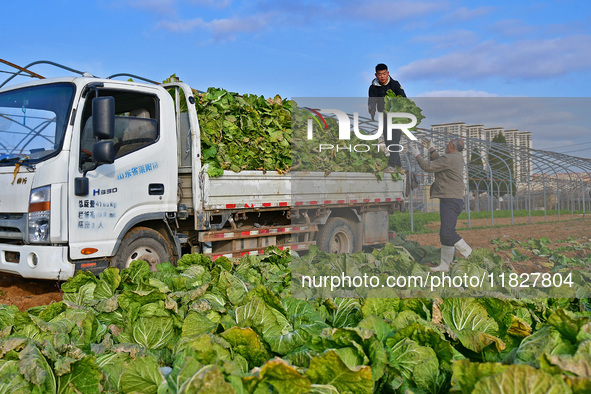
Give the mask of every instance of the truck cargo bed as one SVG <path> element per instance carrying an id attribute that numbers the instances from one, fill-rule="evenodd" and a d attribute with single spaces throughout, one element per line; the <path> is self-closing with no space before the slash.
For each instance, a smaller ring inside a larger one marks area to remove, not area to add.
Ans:
<path id="1" fill-rule="evenodd" d="M 373 203 L 386 203 L 403 200 L 404 180 L 392 180 L 390 174 L 385 174 L 383 180 L 379 180 L 373 173 L 352 173 L 336 172 L 326 175 L 322 172 L 297 172 L 286 174 L 280 174 L 275 172 L 245 171 L 238 173 L 227 171 L 220 177 L 211 178 L 201 173 L 200 195 L 197 199 L 193 198 L 192 187 L 193 178 L 190 171 L 179 173 L 182 193 L 181 203 L 194 210 L 217 210 L 259 208 L 292 207 L 314 205 L 351 205 Z"/>

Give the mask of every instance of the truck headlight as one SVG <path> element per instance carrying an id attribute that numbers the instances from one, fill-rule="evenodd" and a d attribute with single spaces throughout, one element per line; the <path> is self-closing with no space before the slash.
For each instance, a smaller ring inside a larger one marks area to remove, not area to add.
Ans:
<path id="1" fill-rule="evenodd" d="M 49 242 L 50 232 L 50 214 L 51 186 L 45 186 L 31 190 L 30 197 L 28 223 L 29 242 L 34 243 L 40 243 Z"/>

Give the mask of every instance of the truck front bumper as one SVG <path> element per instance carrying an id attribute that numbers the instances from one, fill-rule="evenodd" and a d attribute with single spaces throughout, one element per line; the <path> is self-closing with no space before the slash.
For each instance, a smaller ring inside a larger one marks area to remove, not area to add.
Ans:
<path id="1" fill-rule="evenodd" d="M 17 274 L 25 278 L 39 279 L 62 280 L 68 279 L 74 275 L 75 267 L 68 259 L 68 248 L 64 246 L 19 245 L 0 244 L 0 272 Z"/>

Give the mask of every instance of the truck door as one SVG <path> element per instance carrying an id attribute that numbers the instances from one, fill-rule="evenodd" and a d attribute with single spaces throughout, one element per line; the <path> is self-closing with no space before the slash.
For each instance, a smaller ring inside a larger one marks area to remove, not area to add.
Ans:
<path id="1" fill-rule="evenodd" d="M 72 159 L 77 163 L 69 182 L 85 173 L 89 181 L 89 195 L 76 197 L 71 185 L 69 216 L 70 258 L 75 260 L 110 256 L 128 231 L 139 222 L 162 221 L 166 212 L 176 211 L 176 143 L 174 134 L 167 140 L 164 130 L 170 127 L 174 119 L 161 115 L 162 101 L 167 99 L 166 107 L 173 108 L 169 94 L 105 88 L 98 91 L 100 96 L 110 96 L 115 98 L 115 134 L 113 140 L 115 156 L 114 163 L 101 165 L 93 170 L 92 149 L 94 142 L 92 126 L 92 99 L 95 94 L 92 90 L 82 99 L 78 133 L 74 136 L 72 146 Z"/>

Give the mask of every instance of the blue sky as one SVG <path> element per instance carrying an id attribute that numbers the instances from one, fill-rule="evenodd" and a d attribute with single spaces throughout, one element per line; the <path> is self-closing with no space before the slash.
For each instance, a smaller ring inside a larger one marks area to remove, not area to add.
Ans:
<path id="1" fill-rule="evenodd" d="M 3 2 L 3 19 L 0 30 L 4 39 L 0 47 L 0 58 L 22 65 L 41 59 L 54 61 L 101 76 L 129 72 L 160 81 L 175 73 L 195 88 L 202 90 L 215 86 L 238 92 L 287 97 L 365 97 L 377 63 L 384 62 L 409 96 L 514 96 L 537 97 L 588 97 L 591 89 L 591 4 L 585 1 L 476 1 L 449 0 L 397 1 L 316 1 L 154 0 L 40 1 L 32 0 L 25 2 Z M 587 143 L 591 149 L 591 135 L 582 133 L 564 138 L 542 134 L 533 142 L 540 147 Z M 34 67 L 34 71 L 46 76 L 63 74 L 44 67 Z"/>

